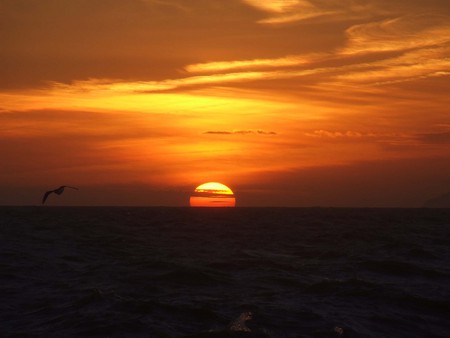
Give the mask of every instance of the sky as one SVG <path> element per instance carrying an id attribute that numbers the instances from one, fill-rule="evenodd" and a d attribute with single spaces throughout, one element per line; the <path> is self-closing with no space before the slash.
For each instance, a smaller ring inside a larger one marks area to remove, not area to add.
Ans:
<path id="1" fill-rule="evenodd" d="M 234 191 L 237 206 L 421 207 L 428 199 L 450 192 L 450 2 L 445 0 L 41 0 L 0 0 L 0 205 L 39 205 L 44 191 L 63 185 L 80 187 L 60 196 L 52 195 L 49 205 L 93 205 L 188 206 L 190 196 L 197 186 L 210 181 L 223 183 Z"/>

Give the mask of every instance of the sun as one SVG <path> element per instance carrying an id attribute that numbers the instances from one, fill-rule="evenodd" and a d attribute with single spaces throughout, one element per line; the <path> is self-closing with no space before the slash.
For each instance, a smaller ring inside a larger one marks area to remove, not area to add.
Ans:
<path id="1" fill-rule="evenodd" d="M 199 185 L 194 191 L 190 198 L 190 207 L 235 207 L 235 199 L 233 191 L 225 185 L 217 182 L 210 182 Z"/>

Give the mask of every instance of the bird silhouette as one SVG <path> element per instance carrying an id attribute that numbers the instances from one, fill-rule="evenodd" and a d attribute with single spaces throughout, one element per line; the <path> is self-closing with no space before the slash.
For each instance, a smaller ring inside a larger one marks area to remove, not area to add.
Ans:
<path id="1" fill-rule="evenodd" d="M 65 188 L 69 188 L 73 189 L 78 190 L 78 188 L 64 185 L 65 186 L 60 186 L 59 188 L 45 192 L 45 193 L 42 200 L 42 204 L 44 204 L 46 200 L 51 193 L 56 193 L 54 194 L 61 195 L 63 193 Z"/>

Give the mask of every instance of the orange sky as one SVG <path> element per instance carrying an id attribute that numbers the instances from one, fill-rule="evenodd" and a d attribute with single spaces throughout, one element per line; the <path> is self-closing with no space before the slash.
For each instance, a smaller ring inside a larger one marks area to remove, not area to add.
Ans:
<path id="1" fill-rule="evenodd" d="M 81 190 L 67 192 L 50 202 L 54 205 L 189 205 L 189 194 L 201 183 L 212 181 L 224 183 L 235 192 L 237 206 L 421 206 L 427 199 L 450 192 L 450 2 L 442 0 L 116 0 L 1 0 L 0 8 L 0 205 L 39 205 L 43 191 L 65 184 L 78 186 Z"/>

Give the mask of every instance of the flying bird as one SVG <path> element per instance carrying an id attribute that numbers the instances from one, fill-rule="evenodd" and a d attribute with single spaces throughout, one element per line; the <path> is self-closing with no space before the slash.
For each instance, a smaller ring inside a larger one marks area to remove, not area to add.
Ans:
<path id="1" fill-rule="evenodd" d="M 69 186 L 60 186 L 60 187 L 54 190 L 52 190 L 45 192 L 45 193 L 42 200 L 42 204 L 44 204 L 46 200 L 51 193 L 56 193 L 54 194 L 61 195 L 63 193 L 65 188 L 69 188 L 73 189 L 78 190 L 78 188 Z"/>

